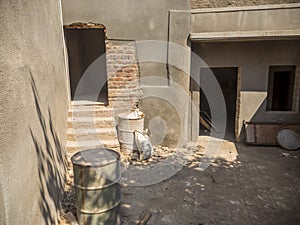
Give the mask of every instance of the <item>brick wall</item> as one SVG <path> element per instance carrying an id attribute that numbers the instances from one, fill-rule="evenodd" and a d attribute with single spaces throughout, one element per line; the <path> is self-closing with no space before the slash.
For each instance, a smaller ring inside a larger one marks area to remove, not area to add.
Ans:
<path id="1" fill-rule="evenodd" d="M 137 60 L 136 51 L 136 46 L 134 41 L 123 41 L 107 40 L 106 43 L 107 70 L 108 82 L 108 95 L 109 105 L 113 107 L 117 113 L 125 112 L 134 106 L 141 98 L 142 92 L 139 86 L 139 68 Z"/>
<path id="2" fill-rule="evenodd" d="M 253 6 L 258 5 L 275 4 L 279 4 L 296 3 L 300 3 L 300 0 L 190 0 L 192 9 L 203 8 L 216 8 L 220 7 L 239 6 Z"/>

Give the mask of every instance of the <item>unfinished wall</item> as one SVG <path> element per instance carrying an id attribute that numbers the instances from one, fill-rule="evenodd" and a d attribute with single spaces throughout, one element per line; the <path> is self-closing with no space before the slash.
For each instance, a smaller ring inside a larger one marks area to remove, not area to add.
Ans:
<path id="1" fill-rule="evenodd" d="M 171 93 L 175 92 L 168 79 L 173 81 L 186 91 L 185 94 L 188 95 L 190 50 L 188 44 L 188 39 L 190 27 L 190 10 L 189 0 L 157 0 L 151 1 L 129 0 L 114 0 L 110 1 L 98 0 L 83 1 L 77 0 L 62 0 L 63 8 L 64 24 L 68 24 L 79 21 L 86 22 L 90 21 L 104 24 L 107 29 L 107 36 L 109 40 L 116 40 L 111 44 L 119 43 L 115 47 L 116 53 L 112 53 L 109 45 L 107 51 L 108 57 L 112 56 L 112 60 L 108 59 L 108 69 L 124 64 L 129 60 L 123 58 L 129 57 L 124 54 L 121 42 L 127 43 L 135 42 L 137 47 L 136 53 L 139 66 L 140 84 L 144 93 L 143 97 L 148 96 L 146 100 L 141 102 L 142 109 L 146 115 L 145 121 L 146 129 L 150 122 L 155 116 L 160 118 L 166 122 L 167 130 L 166 139 L 164 144 L 183 142 L 181 139 L 187 140 L 188 101 L 177 101 L 181 104 L 179 112 L 172 106 L 166 103 L 166 98 L 165 93 Z M 111 80 L 109 80 L 109 97 L 110 101 L 114 101 L 116 95 L 120 96 L 120 88 L 128 81 L 127 72 L 121 71 Z M 160 133 L 162 130 L 153 128 L 151 133 Z M 132 95 L 132 99 L 136 98 L 136 94 L 130 91 L 127 95 Z M 161 99 L 149 96 L 154 94 L 162 97 Z M 175 43 L 179 48 L 173 47 L 168 43 Z M 147 84 L 148 77 L 155 77 L 149 81 Z M 178 68 L 173 69 L 168 63 Z M 167 111 L 169 118 L 164 118 Z M 184 49 L 187 51 L 176 51 L 179 49 Z"/>
<path id="2" fill-rule="evenodd" d="M 87 1 L 75 0 L 62 0 L 64 24 L 70 24 L 77 21 L 90 22 L 98 22 L 104 24 L 107 28 L 108 33 L 107 34 L 109 39 L 138 40 L 167 40 L 168 34 L 168 22 L 169 10 L 185 10 L 189 9 L 189 0 L 154 0 L 150 1 L 130 0 L 113 0 L 109 1 L 103 0 L 91 0 Z"/>
<path id="3" fill-rule="evenodd" d="M 300 3 L 300 0 L 190 0 L 191 8 L 191 9 L 204 8 L 216 8 L 221 7 L 240 6 L 254 6 L 272 4 L 279 4 L 296 3 Z"/>
<path id="4" fill-rule="evenodd" d="M 256 36 L 260 36 L 264 37 L 268 36 L 275 37 L 280 35 L 284 36 L 289 35 L 299 35 L 300 23 L 298 22 L 300 19 L 300 4 L 286 4 L 288 5 L 274 6 L 252 7 L 247 7 L 219 9 L 202 9 L 192 11 L 192 34 L 198 34 L 201 38 L 210 37 L 216 39 L 219 35 L 223 38 L 233 38 L 236 36 L 248 37 L 253 39 Z M 224 32 L 230 32 L 225 36 Z M 191 35 L 191 39 L 194 39 L 193 35 Z"/>
<path id="5" fill-rule="evenodd" d="M 299 69 L 300 46 L 300 40 L 283 40 L 281 41 L 265 41 L 243 42 L 226 42 L 204 43 L 192 43 L 192 51 L 196 53 L 199 57 L 205 61 L 208 66 L 213 67 L 239 67 L 240 69 L 241 86 L 240 99 L 240 110 L 238 124 L 238 131 L 241 131 L 243 120 L 255 122 L 275 122 L 280 121 L 288 123 L 300 123 L 300 110 L 299 106 L 292 112 L 274 112 L 266 111 L 266 101 L 268 86 L 268 80 L 269 66 L 280 65 L 296 65 Z M 296 97 L 295 100 L 299 101 L 299 88 L 295 93 Z M 296 75 L 299 81 L 299 70 Z"/>
<path id="6" fill-rule="evenodd" d="M 62 25 L 60 6 L 60 1 L 56 0 L 37 1 L 39 0 L 28 1 L 22 0 L 18 1 L 0 0 L 0 18 L 1 22 L 0 31 L 0 78 L 1 91 L 0 96 L 0 103 L 1 107 L 0 114 L 0 140 L 0 225 L 27 224 L 57 224 L 58 210 L 63 191 L 65 168 L 65 142 L 68 99 L 67 92 L 67 79 L 65 65 Z"/>
<path id="7" fill-rule="evenodd" d="M 108 84 L 108 100 L 110 106 L 114 107 L 115 113 L 127 112 L 140 100 L 142 96 L 142 92 L 139 86 L 139 68 L 137 60 L 136 47 L 135 41 L 122 41 L 106 40 L 106 56 L 107 62 Z"/>

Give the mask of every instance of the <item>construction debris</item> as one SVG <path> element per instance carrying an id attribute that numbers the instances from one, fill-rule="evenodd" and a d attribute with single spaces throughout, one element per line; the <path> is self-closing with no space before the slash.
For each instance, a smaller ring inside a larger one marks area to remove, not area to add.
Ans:
<path id="1" fill-rule="evenodd" d="M 150 218 L 152 214 L 150 212 L 146 211 L 141 217 L 139 222 L 138 225 L 146 225 Z"/>
<path id="2" fill-rule="evenodd" d="M 69 211 L 66 215 L 67 218 L 71 224 L 72 225 L 79 225 L 74 215 L 70 212 Z"/>
<path id="3" fill-rule="evenodd" d="M 212 129 L 216 131 L 216 132 L 220 132 L 219 131 L 215 125 L 213 124 L 212 119 L 205 111 L 201 111 L 199 115 L 199 119 L 200 123 L 206 130 L 210 131 Z"/>
<path id="4" fill-rule="evenodd" d="M 72 164 L 70 160 L 71 154 L 68 154 L 68 169 L 66 175 L 66 180 L 64 192 L 64 198 L 62 204 L 62 209 L 60 213 L 60 215 L 61 219 L 59 225 L 76 225 L 76 217 L 73 215 L 76 215 L 75 200 L 75 193 L 73 179 L 74 177 L 73 172 L 73 168 Z"/>
<path id="5" fill-rule="evenodd" d="M 75 22 L 77 23 L 73 23 L 69 25 L 65 25 L 64 28 L 71 29 L 89 29 L 93 28 L 98 29 L 102 29 L 106 30 L 106 28 L 103 24 L 90 22 L 86 23 L 80 22 Z"/>
<path id="6" fill-rule="evenodd" d="M 151 158 L 139 160 L 140 159 L 139 156 L 138 152 L 134 152 L 130 154 L 129 154 L 126 152 L 121 152 L 121 161 L 125 166 L 130 164 L 133 165 L 139 166 L 140 165 L 145 165 L 154 164 L 166 159 L 167 158 L 173 155 L 175 151 L 175 148 L 168 147 L 164 146 L 154 146 L 153 149 L 154 149 L 154 153 L 151 157 Z"/>

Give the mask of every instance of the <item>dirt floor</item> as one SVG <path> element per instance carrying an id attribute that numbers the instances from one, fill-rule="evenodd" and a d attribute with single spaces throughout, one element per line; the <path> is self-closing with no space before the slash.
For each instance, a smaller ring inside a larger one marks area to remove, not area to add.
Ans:
<path id="1" fill-rule="evenodd" d="M 151 168 L 158 168 L 159 162 L 154 163 L 144 171 L 145 177 L 150 176 L 161 177 L 161 181 L 148 179 L 149 184 L 153 181 L 151 185 L 145 186 L 141 183 L 132 183 L 124 181 L 122 185 L 122 217 L 124 225 L 138 224 L 142 217 L 146 215 L 151 215 L 147 225 L 239 225 L 243 224 L 276 225 L 293 225 L 300 224 L 300 151 L 287 151 L 277 147 L 247 146 L 226 141 L 222 142 L 220 149 L 216 154 L 207 150 L 207 146 L 211 145 L 214 149 L 216 143 L 207 137 L 203 137 L 198 140 L 197 145 L 188 149 L 193 152 L 184 163 L 182 167 L 177 167 L 178 172 L 170 177 L 164 175 L 171 175 L 169 167 L 167 170 L 162 169 L 162 174 L 156 171 L 151 174 Z M 72 224 L 68 220 L 72 214 L 76 214 L 74 206 L 74 191 L 71 185 L 72 181 L 69 177 L 69 184 L 66 188 L 66 194 L 64 202 L 63 218 L 61 224 Z M 204 161 L 211 161 L 210 165 L 206 168 Z M 72 173 L 70 169 L 69 173 L 72 179 Z"/>

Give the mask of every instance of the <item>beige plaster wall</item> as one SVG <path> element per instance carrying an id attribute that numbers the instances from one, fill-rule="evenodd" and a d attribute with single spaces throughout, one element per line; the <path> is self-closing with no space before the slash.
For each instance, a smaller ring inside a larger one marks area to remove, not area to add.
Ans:
<path id="1" fill-rule="evenodd" d="M 0 7 L 0 88 L 0 177 L 0 224 L 6 225 L 25 224 L 57 224 L 58 210 L 63 191 L 65 168 L 65 144 L 67 109 L 68 105 L 67 82 L 65 63 L 60 0 L 48 0 L 42 1 L 34 0 L 30 1 L 22 0 L 18 1 L 0 0 Z"/>
<path id="2" fill-rule="evenodd" d="M 280 121 L 288 123 L 300 123 L 300 110 L 299 105 L 295 108 L 293 112 L 266 112 L 266 101 L 268 86 L 268 78 L 269 66 L 282 65 L 296 65 L 298 69 L 300 66 L 300 40 L 290 40 L 285 41 L 264 41 L 242 42 L 226 42 L 204 43 L 192 43 L 192 52 L 196 53 L 209 67 L 240 67 L 240 78 L 241 86 L 239 112 L 237 124 L 238 126 L 238 133 L 241 133 L 242 123 L 243 120 L 257 122 L 275 122 Z M 299 102 L 299 82 L 296 82 L 295 100 Z M 299 69 L 296 75 L 299 80 Z"/>
<path id="3" fill-rule="evenodd" d="M 170 104 L 166 104 L 167 98 L 164 93 L 174 93 L 174 87 L 171 87 L 169 79 L 180 86 L 185 90 L 185 95 L 188 96 L 189 74 L 189 67 L 190 49 L 187 43 L 190 31 L 190 9 L 189 0 L 155 0 L 151 1 L 131 0 L 114 0 L 110 1 L 98 0 L 83 1 L 79 0 L 62 0 L 64 24 L 80 21 L 86 22 L 90 21 L 103 23 L 107 29 L 107 37 L 111 39 L 136 41 L 137 51 L 137 58 L 139 61 L 139 68 L 140 84 L 144 93 L 143 97 L 151 95 L 157 95 L 162 98 L 149 97 L 141 102 L 141 109 L 146 113 L 145 124 L 147 128 L 153 118 L 158 117 L 165 122 L 167 129 L 165 139 L 161 144 L 170 145 L 187 142 L 188 138 L 187 119 L 188 121 L 188 101 L 183 102 L 178 113 Z M 151 131 L 154 136 L 159 136 L 161 132 L 160 127 L 152 126 L 154 127 Z M 167 111 L 169 118 L 164 117 Z M 148 80 L 149 76 L 153 78 Z"/>
<path id="4" fill-rule="evenodd" d="M 288 5 L 274 6 L 252 7 L 231 8 L 221 9 L 201 9 L 192 11 L 192 33 L 197 33 L 224 32 L 239 32 L 248 31 L 253 36 L 259 31 L 264 32 L 268 31 L 272 32 L 272 35 L 276 35 L 278 32 L 289 31 L 297 31 L 299 34 L 300 24 L 299 22 L 300 18 L 300 4 L 286 4 Z M 227 36 L 235 36 L 231 33 Z"/>

